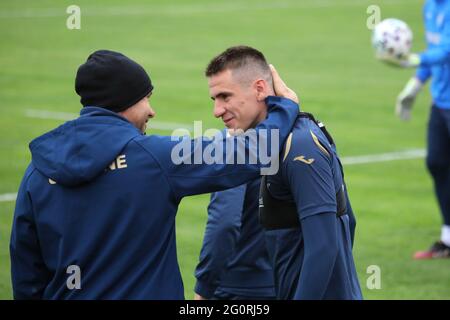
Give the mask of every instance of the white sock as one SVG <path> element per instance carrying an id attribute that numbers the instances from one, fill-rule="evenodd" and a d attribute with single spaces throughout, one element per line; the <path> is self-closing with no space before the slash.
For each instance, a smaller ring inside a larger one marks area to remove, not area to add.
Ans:
<path id="1" fill-rule="evenodd" d="M 450 247 L 450 226 L 448 225 L 444 225 L 442 226 L 441 235 L 441 240 L 445 245 Z"/>

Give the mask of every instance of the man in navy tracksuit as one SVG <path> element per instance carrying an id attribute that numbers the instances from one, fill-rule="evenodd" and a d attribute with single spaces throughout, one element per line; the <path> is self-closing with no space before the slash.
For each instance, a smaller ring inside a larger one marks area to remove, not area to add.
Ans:
<path id="1" fill-rule="evenodd" d="M 264 233 L 258 218 L 258 199 L 260 178 L 246 184 L 227 190 L 217 192 L 212 194 L 210 203 L 208 207 L 208 219 L 199 261 L 195 274 L 197 281 L 195 289 L 197 299 L 269 299 L 275 296 L 272 268 L 265 244 Z M 215 100 L 214 113 L 216 117 L 221 117 L 228 130 L 239 129 L 245 130 L 256 125 L 265 114 L 264 95 L 273 94 L 272 84 L 270 78 L 270 69 L 263 54 L 254 48 L 240 46 L 230 48 L 213 59 L 208 66 L 205 73 L 208 78 L 211 96 Z M 240 82 L 241 86 L 233 86 L 233 82 Z M 240 119 L 236 119 L 236 114 L 241 114 Z M 252 99 L 245 99 L 248 95 Z M 264 93 L 260 98 L 257 96 Z"/>
<path id="2" fill-rule="evenodd" d="M 361 299 L 362 297 L 352 255 L 352 245 L 355 223 L 344 185 L 342 170 L 333 144 L 329 142 L 317 124 L 308 118 L 299 116 L 284 150 L 284 156 L 280 158 L 281 166 L 276 174 L 263 177 L 261 185 L 260 217 L 265 233 L 269 257 L 261 238 L 263 232 L 256 224 L 256 185 L 250 184 L 214 194 L 209 209 L 209 217 L 199 264 L 196 271 L 197 282 L 196 291 L 200 298 L 248 299 L 270 297 L 270 283 L 274 284 L 276 297 L 280 299 Z M 240 92 L 227 85 L 226 76 L 231 71 L 244 82 L 263 85 L 269 68 L 262 54 L 249 47 L 232 47 L 213 59 L 207 69 L 211 96 L 216 99 L 215 113 L 220 115 L 228 128 L 247 128 L 258 123 L 257 115 L 244 124 L 234 120 L 234 108 Z M 267 273 L 270 264 L 273 269 L 272 276 Z M 227 213 L 234 214 L 223 221 Z"/>
<path id="3" fill-rule="evenodd" d="M 406 60 L 397 61 L 398 65 L 405 67 L 418 67 L 415 76 L 409 80 L 407 84 L 398 97 L 396 107 L 397 114 L 403 120 L 410 120 L 411 110 L 416 97 L 426 82 L 432 77 L 431 90 L 432 104 L 428 126 L 427 153 L 426 164 L 434 182 L 435 191 L 442 217 L 441 237 L 428 250 L 415 252 L 414 259 L 450 258 L 450 0 L 427 0 L 423 8 L 423 16 L 426 32 L 427 50 L 419 54 L 410 54 Z"/>
<path id="4" fill-rule="evenodd" d="M 269 299 L 275 296 L 272 270 L 265 244 L 264 233 L 258 218 L 258 198 L 260 178 L 235 188 L 212 194 L 208 210 L 208 220 L 198 266 L 195 273 L 197 280 L 195 288 L 196 299 Z M 210 61 L 205 73 L 208 80 L 210 95 L 214 102 L 214 115 L 222 119 L 229 133 L 237 129 L 246 130 L 254 127 L 265 118 L 267 108 L 264 100 L 266 96 L 275 94 L 273 90 L 281 87 L 277 84 L 278 76 L 274 77 L 275 84 L 272 82 L 271 71 L 262 53 L 253 48 L 245 46 L 230 47 Z M 297 99 L 294 92 L 286 92 L 283 96 L 290 96 L 293 101 Z"/>
<path id="5" fill-rule="evenodd" d="M 19 190 L 14 215 L 10 246 L 13 293 L 15 299 L 184 299 L 184 291 L 176 255 L 175 218 L 179 203 L 184 196 L 220 190 L 236 186 L 259 177 L 261 166 L 260 160 L 253 164 L 204 164 L 174 163 L 172 151 L 184 139 L 159 136 L 145 136 L 146 122 L 155 115 L 148 102 L 153 87 L 147 74 L 140 65 L 119 53 L 102 50 L 92 54 L 78 70 L 76 80 L 76 90 L 84 107 L 78 119 L 70 121 L 32 141 L 30 145 L 33 160 L 26 171 Z M 298 112 L 298 105 L 291 100 L 275 97 L 266 97 L 267 119 L 256 126 L 257 131 L 280 127 L 278 143 L 283 143 Z M 239 144 L 240 136 L 213 140 L 197 139 L 188 141 L 194 150 L 202 151 L 208 147 L 223 144 L 230 139 Z M 183 154 L 184 160 L 193 158 L 193 152 Z M 244 143 L 246 156 L 249 152 L 248 144 Z"/>

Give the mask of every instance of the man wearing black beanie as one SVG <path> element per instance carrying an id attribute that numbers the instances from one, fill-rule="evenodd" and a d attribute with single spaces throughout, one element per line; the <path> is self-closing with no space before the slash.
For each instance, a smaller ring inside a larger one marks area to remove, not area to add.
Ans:
<path id="1" fill-rule="evenodd" d="M 166 136 L 144 135 L 146 122 L 155 115 L 148 102 L 153 88 L 149 76 L 139 64 L 117 52 L 101 50 L 90 55 L 85 63 L 79 67 L 76 78 L 75 88 L 81 99 L 82 108 L 79 117 L 33 140 L 30 144 L 32 160 L 24 175 L 17 197 L 11 236 L 10 248 L 13 294 L 15 299 L 184 299 L 184 291 L 176 255 L 175 218 L 180 201 L 185 196 L 210 192 L 230 188 L 257 178 L 263 165 L 257 158 L 257 164 L 176 164 L 172 158 L 172 150 L 186 139 Z M 298 114 L 298 103 L 284 98 L 274 96 L 268 108 L 268 118 L 255 128 L 268 131 L 267 138 L 272 142 L 270 129 L 279 128 L 278 146 L 283 145 Z M 250 149 L 243 137 L 232 137 L 222 140 L 190 140 L 191 150 L 199 149 L 202 154 L 215 144 L 225 150 L 227 141 L 246 147 L 241 150 L 233 150 L 232 158 L 238 158 L 238 151 L 244 152 L 243 159 L 249 159 Z M 273 78 L 278 93 L 288 92 L 281 79 Z M 184 156 L 190 159 L 195 157 L 193 152 Z"/>
<path id="2" fill-rule="evenodd" d="M 153 89 L 153 86 L 149 77 L 143 68 L 139 64 L 120 53 L 107 50 L 100 50 L 91 54 L 83 65 L 80 66 L 77 72 L 75 83 L 75 89 L 77 93 L 81 98 L 80 101 L 83 106 L 92 106 L 101 107 L 119 113 L 127 118 L 129 116 L 132 123 L 144 133 L 148 118 L 154 117 L 155 113 L 151 107 L 147 103 Z M 129 111 L 128 109 L 138 103 L 140 107 Z"/>

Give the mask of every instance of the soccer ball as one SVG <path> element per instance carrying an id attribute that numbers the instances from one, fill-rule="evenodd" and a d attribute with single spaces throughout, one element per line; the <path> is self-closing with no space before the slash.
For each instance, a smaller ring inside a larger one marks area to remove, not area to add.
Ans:
<path id="1" fill-rule="evenodd" d="M 372 38 L 372 44 L 375 50 L 376 57 L 381 60 L 390 60 L 394 59 L 399 60 L 405 59 L 409 55 L 413 38 L 413 33 L 406 23 L 400 20 L 391 18 L 382 21 L 374 27 Z"/>

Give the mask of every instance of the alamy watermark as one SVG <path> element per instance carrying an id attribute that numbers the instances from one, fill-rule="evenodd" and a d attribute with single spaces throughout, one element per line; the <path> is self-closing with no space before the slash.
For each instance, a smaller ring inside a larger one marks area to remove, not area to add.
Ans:
<path id="1" fill-rule="evenodd" d="M 66 25 L 67 29 L 72 30 L 77 30 L 81 29 L 81 10 L 79 6 L 75 5 L 71 5 L 66 8 L 66 13 L 69 14 L 69 15 L 66 21 Z"/>
<path id="2" fill-rule="evenodd" d="M 279 129 L 249 129 L 245 132 L 241 130 L 229 131 L 222 131 L 215 129 L 209 129 L 198 138 L 191 140 L 190 131 L 183 129 L 178 129 L 173 132 L 170 139 L 177 142 L 172 149 L 171 154 L 172 163 L 176 165 L 185 164 L 206 164 L 210 165 L 214 164 L 261 165 L 261 175 L 271 175 L 277 173 L 279 166 Z M 194 136 L 202 132 L 202 121 L 194 121 Z"/>
<path id="3" fill-rule="evenodd" d="M 69 290 L 80 290 L 81 288 L 81 270 L 79 266 L 77 265 L 71 265 L 67 267 L 66 273 L 69 274 L 69 275 L 66 281 L 66 285 Z"/>
<path id="4" fill-rule="evenodd" d="M 368 5 L 366 12 L 369 16 L 367 19 L 366 24 L 366 25 L 369 30 L 373 30 L 377 24 L 381 21 L 381 8 L 377 5 L 370 5 L 369 7 Z"/>
<path id="5" fill-rule="evenodd" d="M 366 285 L 367 289 L 372 290 L 380 290 L 381 288 L 381 268 L 377 265 L 371 265 L 367 267 L 366 272 L 366 273 L 370 275 L 367 279 L 366 281 Z"/>

